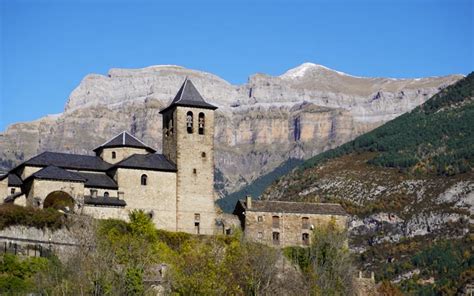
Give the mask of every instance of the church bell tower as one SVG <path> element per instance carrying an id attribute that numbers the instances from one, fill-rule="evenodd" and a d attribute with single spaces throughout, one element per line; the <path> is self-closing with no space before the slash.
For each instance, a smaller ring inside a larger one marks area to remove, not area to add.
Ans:
<path id="1" fill-rule="evenodd" d="M 174 99 L 169 106 L 160 111 L 163 119 L 163 155 L 177 165 L 176 192 L 176 220 L 177 230 L 197 234 L 213 234 L 215 227 L 216 211 L 214 195 L 214 112 L 217 108 L 204 100 L 191 81 L 186 78 Z"/>

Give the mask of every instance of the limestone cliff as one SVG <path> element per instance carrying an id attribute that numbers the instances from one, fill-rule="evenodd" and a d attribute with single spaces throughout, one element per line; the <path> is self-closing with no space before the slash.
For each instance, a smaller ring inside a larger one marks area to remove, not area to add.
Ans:
<path id="1" fill-rule="evenodd" d="M 220 195 L 233 192 L 273 169 L 289 158 L 305 159 L 350 140 L 419 105 L 440 89 L 460 79 L 461 75 L 416 79 L 364 78 L 353 76 L 317 65 L 306 63 L 277 77 L 260 74 L 252 75 L 244 85 L 233 85 L 212 74 L 176 66 L 154 66 L 141 69 L 111 69 L 107 76 L 94 74 L 87 75 L 69 97 L 63 114 L 47 116 L 33 122 L 13 124 L 0 134 L 0 170 L 9 168 L 44 150 L 80 153 L 91 153 L 91 149 L 123 130 L 127 130 L 159 150 L 161 146 L 161 116 L 158 111 L 167 105 L 174 96 L 186 76 L 192 80 L 206 100 L 217 106 L 215 142 L 216 146 L 215 163 L 220 179 L 218 188 Z"/>

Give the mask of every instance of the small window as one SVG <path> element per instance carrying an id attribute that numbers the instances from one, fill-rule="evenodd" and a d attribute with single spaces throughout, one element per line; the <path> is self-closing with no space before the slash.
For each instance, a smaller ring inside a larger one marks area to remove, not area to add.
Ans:
<path id="1" fill-rule="evenodd" d="M 114 151 L 112 151 L 111 156 L 112 154 L 112 159 L 116 159 L 116 152 Z"/>
<path id="2" fill-rule="evenodd" d="M 190 110 L 188 113 L 187 111 L 186 122 L 187 132 L 191 134 L 192 132 L 193 134 L 193 114 Z"/>
<path id="3" fill-rule="evenodd" d="M 200 214 L 196 213 L 195 215 L 194 213 L 195 221 L 200 221 Z"/>
<path id="4" fill-rule="evenodd" d="M 263 232 L 258 232 L 258 239 L 263 239 Z"/>
<path id="5" fill-rule="evenodd" d="M 206 158 L 206 153 L 204 152 L 202 152 L 201 155 L 202 158 Z"/>
<path id="6" fill-rule="evenodd" d="M 307 217 L 303 217 L 302 220 L 302 229 L 309 229 L 309 218 Z"/>
<path id="7" fill-rule="evenodd" d="M 273 232 L 272 235 L 273 244 L 275 245 L 279 245 L 280 243 L 280 233 L 278 232 Z"/>
<path id="8" fill-rule="evenodd" d="M 272 227 L 275 228 L 279 228 L 280 226 L 279 216 L 273 216 L 272 219 Z"/>
<path id="9" fill-rule="evenodd" d="M 97 197 L 97 193 L 98 193 L 96 189 L 91 189 L 90 191 L 91 197 L 96 198 Z"/>
<path id="10" fill-rule="evenodd" d="M 201 136 L 202 135 L 204 134 L 205 122 L 205 117 L 204 113 L 200 112 L 202 113 L 199 113 L 198 120 L 198 132 Z"/>
<path id="11" fill-rule="evenodd" d="M 195 167 L 193 170 L 193 174 L 197 174 L 197 171 Z"/>
<path id="12" fill-rule="evenodd" d="M 263 222 L 263 216 L 258 216 L 257 219 L 258 222 Z"/>
<path id="13" fill-rule="evenodd" d="M 104 198 L 108 198 L 109 196 L 109 192 L 105 191 L 107 192 L 104 192 Z"/>
<path id="14" fill-rule="evenodd" d="M 196 222 L 194 223 L 195 227 L 195 232 L 196 234 L 200 234 L 200 223 L 198 222 Z"/>
<path id="15" fill-rule="evenodd" d="M 147 176 L 148 175 L 144 174 L 141 176 L 141 184 L 142 186 L 146 186 L 147 184 Z"/>
<path id="16" fill-rule="evenodd" d="M 11 188 L 11 194 L 13 195 L 15 192 L 15 188 Z"/>
<path id="17" fill-rule="evenodd" d="M 310 242 L 309 237 L 309 233 L 303 233 L 302 235 L 302 239 L 303 245 L 309 245 Z"/>

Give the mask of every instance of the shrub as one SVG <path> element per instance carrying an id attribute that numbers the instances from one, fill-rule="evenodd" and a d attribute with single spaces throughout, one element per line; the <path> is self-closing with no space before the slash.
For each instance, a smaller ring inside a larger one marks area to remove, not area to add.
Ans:
<path id="1" fill-rule="evenodd" d="M 0 207 L 0 230 L 10 226 L 19 225 L 33 227 L 41 229 L 43 228 L 58 229 L 66 225 L 67 221 L 64 215 L 56 210 L 51 208 L 45 209 L 38 209 L 10 204 L 2 204 Z"/>

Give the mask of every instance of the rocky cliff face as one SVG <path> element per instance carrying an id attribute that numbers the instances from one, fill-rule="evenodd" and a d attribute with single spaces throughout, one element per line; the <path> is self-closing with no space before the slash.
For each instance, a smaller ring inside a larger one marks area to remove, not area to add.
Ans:
<path id="1" fill-rule="evenodd" d="M 260 74 L 252 75 L 245 85 L 233 85 L 214 75 L 176 66 L 154 66 L 142 69 L 111 69 L 107 76 L 93 74 L 86 76 L 80 84 L 71 94 L 62 114 L 42 118 L 33 122 L 12 124 L 0 136 L 0 169 L 7 169 L 32 156 L 45 150 L 89 154 L 92 149 L 123 130 L 127 130 L 159 150 L 161 146 L 161 117 L 158 110 L 168 105 L 186 76 L 190 78 L 207 101 L 218 106 L 216 121 L 216 168 L 221 178 L 220 195 L 235 191 L 260 176 L 270 171 L 289 158 L 304 159 L 350 140 L 419 105 L 440 89 L 460 79 L 460 75 L 415 79 L 362 78 L 331 70 L 322 66 L 306 63 L 277 77 Z"/>

